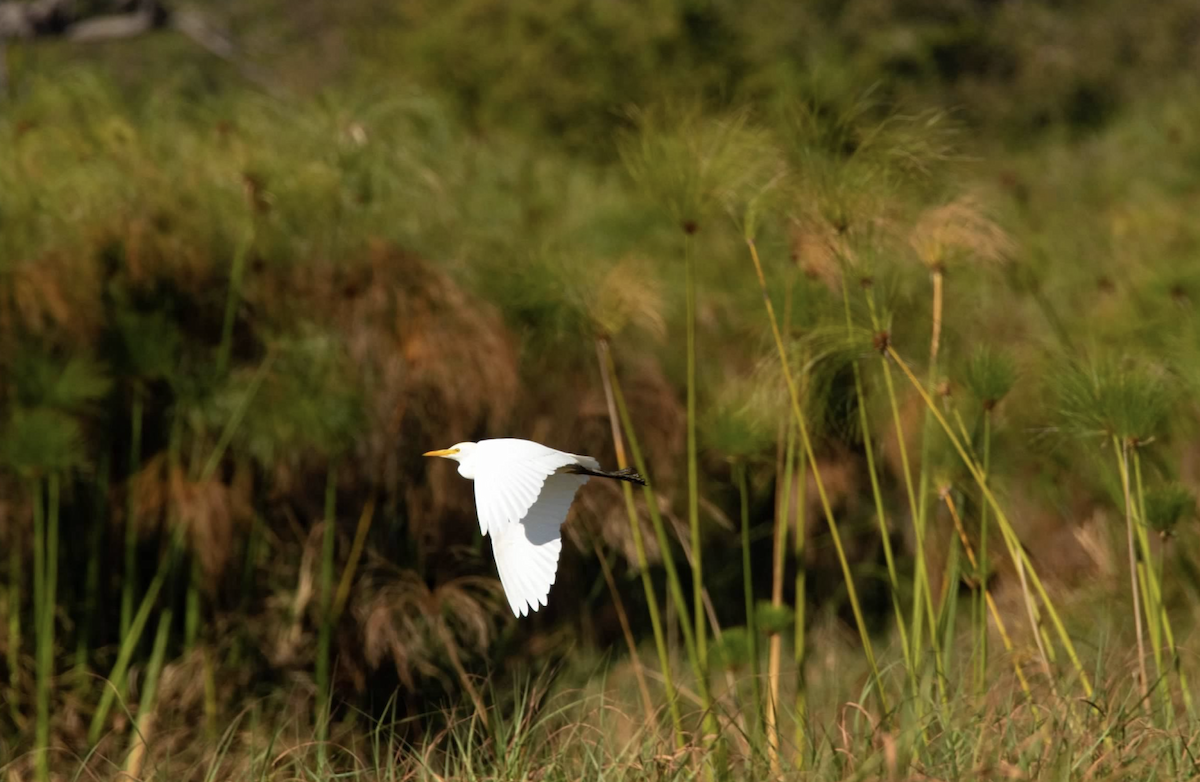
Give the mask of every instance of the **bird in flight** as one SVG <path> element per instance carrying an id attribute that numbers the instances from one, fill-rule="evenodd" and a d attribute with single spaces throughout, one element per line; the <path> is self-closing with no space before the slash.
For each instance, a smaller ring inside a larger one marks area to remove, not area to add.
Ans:
<path id="1" fill-rule="evenodd" d="M 492 538 L 493 552 L 503 589 L 514 614 L 520 617 L 547 604 L 549 591 L 555 579 L 561 547 L 561 528 L 577 490 L 593 476 L 620 480 L 645 485 L 645 480 L 633 470 L 603 471 L 595 458 L 562 452 L 529 440 L 505 438 L 459 443 L 449 448 L 426 452 L 423 456 L 447 458 L 458 463 L 458 474 L 474 481 L 476 506 L 481 533 Z"/>

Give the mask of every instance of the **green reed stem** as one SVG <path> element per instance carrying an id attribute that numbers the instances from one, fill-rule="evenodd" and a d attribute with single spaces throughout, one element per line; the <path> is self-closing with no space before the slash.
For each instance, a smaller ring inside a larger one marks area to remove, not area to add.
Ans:
<path id="1" fill-rule="evenodd" d="M 330 456 L 325 495 L 323 539 L 320 576 L 320 591 L 321 621 L 319 631 L 316 668 L 317 704 L 317 736 L 319 763 L 322 769 L 326 767 L 328 733 L 331 715 L 330 694 L 330 661 L 332 630 L 332 609 L 335 538 L 336 484 L 336 462 Z"/>
<path id="2" fill-rule="evenodd" d="M 1142 610 L 1137 573 L 1137 557 L 1135 545 L 1135 535 L 1133 513 L 1133 503 L 1130 485 L 1130 475 L 1127 443 L 1121 443 L 1114 434 L 1112 441 L 1118 461 L 1118 466 L 1124 498 L 1130 578 L 1139 666 L 1141 702 L 1145 708 L 1149 710 L 1148 695 L 1149 684 L 1146 665 L 1143 632 Z"/>
<path id="3" fill-rule="evenodd" d="M 1079 677 L 1086 696 L 1090 698 L 1094 696 L 1094 689 L 1060 616 L 1044 587 L 1028 555 L 1024 550 L 1007 517 L 987 483 L 983 472 L 969 455 L 958 438 L 925 389 L 907 364 L 893 346 L 888 345 L 885 351 L 900 368 L 940 425 L 980 489 L 995 515 L 1007 547 L 1014 560 L 1020 562 L 1050 615 L 1056 631 Z M 1032 632 L 1039 632 L 1035 625 Z"/>
<path id="4" fill-rule="evenodd" d="M 881 356 L 881 364 L 892 415 L 916 545 L 914 589 L 911 621 L 913 625 L 909 639 L 914 648 L 909 658 L 914 666 L 919 662 L 919 648 L 920 630 L 918 614 L 923 610 L 931 623 L 933 621 L 932 592 L 926 564 L 924 527 L 919 523 L 920 511 L 910 462 L 899 404 L 890 365 L 885 356 Z M 872 328 L 878 336 L 883 332 L 872 288 L 867 286 L 865 294 L 872 321 Z M 919 708 L 923 708 L 923 699 L 918 699 Z M 914 687 L 917 673 L 914 668 Z"/>
<path id="5" fill-rule="evenodd" d="M 1141 555 L 1142 595 L 1155 663 L 1155 671 L 1161 685 L 1157 688 L 1163 701 L 1164 716 L 1168 730 L 1173 726 L 1174 716 L 1167 669 L 1164 664 L 1163 649 L 1164 623 L 1162 619 L 1165 614 L 1163 609 L 1161 583 L 1155 568 L 1147 527 L 1144 487 L 1139 454 L 1135 447 L 1132 454 L 1135 499 L 1136 497 L 1134 523 Z"/>
<path id="6" fill-rule="evenodd" d="M 218 375 L 223 375 L 228 368 L 231 354 L 233 332 L 236 319 L 237 309 L 241 301 L 241 295 L 246 259 L 253 243 L 254 231 L 251 227 L 235 250 L 231 263 L 229 285 L 223 319 L 221 340 L 219 344 L 215 370 Z"/>
<path id="7" fill-rule="evenodd" d="M 142 636 L 151 611 L 165 582 L 183 551 L 187 530 L 179 521 L 177 508 L 173 503 L 169 514 L 171 537 L 159 562 L 157 570 L 127 628 L 122 636 L 118 656 L 108 677 L 108 685 L 103 689 L 99 703 L 92 717 L 88 732 L 88 745 L 93 746 L 99 741 L 114 700 L 118 699 L 124 700 L 126 689 L 128 668 Z M 180 469 L 183 417 L 177 414 L 173 419 L 168 442 L 168 473 L 173 476 Z"/>
<path id="8" fill-rule="evenodd" d="M 906 672 L 911 678 L 916 675 L 911 658 L 905 620 L 900 600 L 900 589 L 885 508 L 876 465 L 863 383 L 858 362 L 854 359 L 852 366 L 862 439 L 872 491 L 889 580 L 890 592 L 897 627 L 901 640 Z M 848 336 L 853 328 L 848 290 L 843 273 L 841 286 L 845 318 Z"/>
<path id="9" fill-rule="evenodd" d="M 992 615 L 1003 643 L 1013 665 L 1015 675 L 1027 700 L 1032 698 L 1031 689 L 1018 661 L 1015 656 L 1014 648 L 1002 618 L 985 583 L 980 587 L 985 599 L 986 607 Z M 975 557 L 965 530 L 950 493 L 948 491 L 943 494 L 943 498 L 959 536 L 964 552 L 973 566 L 979 568 L 978 561 Z"/>
<path id="10" fill-rule="evenodd" d="M 924 540 L 928 527 L 929 498 L 931 475 L 930 457 L 933 435 L 932 421 L 926 409 L 922 429 L 921 459 L 918 483 L 918 510 L 917 521 L 920 539 Z M 939 364 L 944 292 L 944 275 L 940 267 L 935 266 L 931 271 L 932 291 L 932 325 L 928 374 L 928 386 L 933 389 L 936 385 Z M 940 699 L 944 705 L 947 700 L 945 685 L 945 672 L 937 626 L 941 611 L 933 612 L 933 595 L 928 583 L 928 565 L 922 553 L 917 567 L 925 572 L 924 585 L 916 591 L 923 591 L 927 611 L 931 614 L 929 632 L 935 660 L 935 671 Z M 919 614 L 914 613 L 913 642 L 916 646 L 913 655 L 914 660 L 921 660 L 921 619 Z M 914 612 L 918 611 L 918 601 L 914 595 Z M 951 547 L 955 546 L 957 542 L 951 539 Z"/>
<path id="11" fill-rule="evenodd" d="M 631 483 L 621 482 L 622 490 L 646 600 L 673 727 L 676 747 L 680 750 L 686 743 L 683 731 L 679 704 L 670 664 L 670 660 L 659 610 L 658 599 L 651 575 Z M 615 368 L 607 341 L 600 339 L 596 343 L 602 382 L 608 407 L 618 469 L 626 468 L 628 463 L 621 431 L 621 422 L 624 416 L 617 412 Z M 663 560 L 669 559 L 669 550 L 663 549 Z M 631 426 L 625 425 L 627 430 L 632 431 Z"/>
<path id="12" fill-rule="evenodd" d="M 334 621 L 341 615 L 348 600 L 354 576 L 361 558 L 369 530 L 372 522 L 376 504 L 375 498 L 371 497 L 365 503 L 356 527 L 354 539 L 335 592 L 332 611 Z"/>
<path id="13" fill-rule="evenodd" d="M 615 403 L 636 469 L 648 482 L 643 488 L 644 498 L 661 552 L 669 589 L 675 609 L 679 616 L 679 623 L 685 646 L 704 710 L 704 731 L 716 736 L 718 729 L 708 681 L 700 666 L 688 606 L 671 551 L 670 544 L 657 503 L 657 498 L 650 483 L 650 475 L 627 406 L 611 352 L 607 351 L 605 355 Z"/>
<path id="14" fill-rule="evenodd" d="M 865 653 L 872 672 L 882 710 L 886 713 L 890 711 L 883 682 L 861 608 L 849 563 L 816 460 L 813 446 L 801 408 L 798 394 L 788 361 L 787 354 L 754 240 L 747 237 L 747 242 L 758 280 L 766 311 L 770 322 L 790 400 L 793 414 L 798 425 L 804 450 L 814 473 L 814 478 L 826 520 L 842 570 L 847 592 Z"/>
<path id="15" fill-rule="evenodd" d="M 981 502 L 978 562 L 976 572 L 979 583 L 976 593 L 977 602 L 976 606 L 978 625 L 975 632 L 976 644 L 976 696 L 982 698 L 987 686 L 986 679 L 988 648 L 987 616 L 985 606 L 988 577 L 988 504 Z M 982 469 L 984 482 L 990 477 L 991 426 L 992 411 L 986 408 L 983 414 L 983 446 Z"/>
<path id="16" fill-rule="evenodd" d="M 794 607 L 794 662 L 796 670 L 796 720 L 795 737 L 797 766 L 803 769 L 807 740 L 807 679 L 805 671 L 807 657 L 806 638 L 806 598 L 807 572 L 805 554 L 807 495 L 807 457 L 803 450 L 799 451 L 797 470 L 791 469 L 797 458 L 795 428 L 789 421 L 786 450 L 785 467 L 788 483 L 793 475 L 797 476 L 793 553 L 796 569 Z M 786 504 L 782 515 L 784 524 L 791 527 L 789 510 Z M 790 501 L 790 485 L 785 483 L 785 495 Z"/>
<path id="17" fill-rule="evenodd" d="M 123 772 L 131 779 L 136 779 L 140 775 L 141 761 L 146 749 L 145 742 L 150 732 L 156 706 L 157 693 L 165 658 L 166 648 L 173 617 L 173 610 L 168 604 L 161 613 L 149 661 L 146 670 L 137 712 L 136 728 L 128 750 Z"/>
<path id="18" fill-rule="evenodd" d="M 138 541 L 137 502 L 134 480 L 140 470 L 140 460 L 144 404 L 141 391 L 135 387 L 131 407 L 131 421 L 129 466 L 126 482 L 126 501 L 124 551 L 124 572 L 123 576 L 119 630 L 120 637 L 127 637 L 134 610 L 134 593 L 137 582 L 137 545 Z"/>
<path id="19" fill-rule="evenodd" d="M 31 507 L 33 530 L 33 593 L 34 623 L 36 638 L 34 643 L 40 643 L 44 601 L 45 577 L 45 556 L 46 542 L 43 488 L 39 479 L 32 479 L 28 484 L 31 500 Z"/>
<path id="20" fill-rule="evenodd" d="M 77 636 L 75 659 L 75 674 L 80 685 L 85 685 L 89 649 L 92 639 L 97 611 L 97 599 L 101 589 L 100 580 L 100 563 L 107 519 L 108 496 L 110 471 L 109 458 L 106 452 L 100 457 L 94 489 L 91 525 L 87 542 L 89 554 L 84 580 L 85 588 L 82 626 Z"/>
<path id="21" fill-rule="evenodd" d="M 692 550 L 693 614 L 698 664 L 701 673 L 707 680 L 708 672 L 707 635 L 703 596 L 703 563 L 698 501 L 699 488 L 698 479 L 696 428 L 696 285 L 691 234 L 685 234 L 684 243 L 685 252 L 686 284 L 687 371 L 686 382 L 688 514 Z"/>
<path id="22" fill-rule="evenodd" d="M 35 702 L 36 706 L 35 739 L 35 778 L 40 782 L 45 782 L 49 779 L 48 756 L 49 732 L 50 648 L 52 641 L 46 633 L 52 625 L 45 617 L 54 611 L 47 601 L 47 562 L 48 538 L 44 502 L 44 486 L 38 478 L 30 482 L 33 522 L 35 655 Z"/>
<path id="23" fill-rule="evenodd" d="M 45 574 L 46 580 L 43 605 L 45 626 L 45 643 L 42 649 L 44 669 L 46 673 L 45 684 L 47 688 L 52 684 L 55 674 L 54 668 L 55 642 L 55 625 L 57 600 L 60 526 L 60 475 L 56 472 L 51 472 L 47 478 L 48 508 L 46 516 L 46 533 L 47 537 Z M 38 692 L 42 698 L 48 697 L 48 690 Z"/>
<path id="24" fill-rule="evenodd" d="M 778 632 L 772 632 L 769 637 L 768 654 L 768 688 L 765 716 L 767 729 L 769 773 L 776 779 L 781 772 L 779 730 L 780 704 L 779 692 L 782 661 L 782 638 Z M 772 578 L 771 601 L 773 607 L 782 609 L 783 601 L 783 579 L 787 550 L 787 514 L 782 512 L 786 506 L 785 502 L 777 502 L 773 526 L 772 545 Z M 785 460 L 784 469 L 790 470 L 793 465 Z M 791 433 L 790 418 L 785 427 L 785 431 Z"/>
<path id="25" fill-rule="evenodd" d="M 738 488 L 740 501 L 743 584 L 746 617 L 746 626 L 752 687 L 752 695 L 757 724 L 760 728 L 764 720 L 764 707 L 761 690 L 758 644 L 758 635 L 752 573 L 749 501 L 745 463 L 740 461 L 733 465 L 735 482 Z"/>
<path id="26" fill-rule="evenodd" d="M 948 542 L 949 552 L 943 576 L 943 587 L 939 605 L 938 615 L 939 621 L 937 629 L 939 637 L 939 643 L 942 650 L 942 666 L 949 666 L 952 654 L 958 609 L 958 595 L 961 576 L 961 547 L 956 535 L 951 537 Z M 948 669 L 943 667 L 943 680 Z"/>
<path id="27" fill-rule="evenodd" d="M 1149 580 L 1159 615 L 1168 650 L 1172 658 L 1172 666 L 1177 676 L 1182 697 L 1191 722 L 1196 722 L 1195 706 L 1187 675 L 1182 666 L 1169 613 L 1166 609 L 1163 594 L 1163 569 L 1161 561 L 1157 571 L 1157 575 Z M 1134 449 L 1133 456 L 1134 470 L 1139 501 L 1138 506 L 1143 529 L 1147 518 L 1145 509 L 1144 488 L 1139 452 Z M 1145 542 L 1145 550 L 1149 551 L 1148 538 Z"/>

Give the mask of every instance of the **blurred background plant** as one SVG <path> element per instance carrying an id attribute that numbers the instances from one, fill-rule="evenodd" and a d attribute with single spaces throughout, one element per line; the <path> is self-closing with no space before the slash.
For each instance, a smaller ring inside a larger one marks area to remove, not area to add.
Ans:
<path id="1" fill-rule="evenodd" d="M 805 775 L 809 778 L 1072 774 L 1182 775 L 1199 724 L 1188 679 L 1200 584 L 1197 537 L 1200 249 L 1200 42 L 1193 2 L 1166 0 L 1132 18 L 1118 2 L 782 3 L 423 0 L 407 2 L 163 4 L 164 25 L 133 38 L 87 43 L 53 35 L 5 41 L 0 140 L 0 771 L 16 778 L 253 778 L 355 774 L 370 778 L 571 778 Z M 468 483 L 418 456 L 427 449 L 489 436 L 521 436 L 644 471 L 649 490 L 590 484 L 575 505 L 550 606 L 519 623 L 505 612 Z M 1111 762 L 1117 734 L 1142 758 L 1126 767 Z M 986 716 L 1003 708 L 1019 727 L 996 733 Z M 74 14 L 137 5 L 77 3 Z M 1044 741 L 1047 723 L 1073 741 Z"/>

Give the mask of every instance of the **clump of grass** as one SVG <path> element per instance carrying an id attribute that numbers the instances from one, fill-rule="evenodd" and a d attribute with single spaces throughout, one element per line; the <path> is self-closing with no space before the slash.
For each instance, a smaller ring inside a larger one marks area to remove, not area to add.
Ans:
<path id="1" fill-rule="evenodd" d="M 982 346 L 972 355 L 964 370 L 963 383 L 982 409 L 982 469 L 985 480 L 989 477 L 991 469 L 993 419 L 997 407 L 1010 392 L 1016 380 L 1016 370 L 1011 358 L 1006 354 Z M 990 573 L 988 550 L 989 537 L 988 522 L 989 506 L 983 501 L 980 505 L 978 557 L 974 562 L 977 599 L 974 606 L 976 620 L 975 645 L 976 667 L 976 694 L 982 696 L 986 687 L 988 631 L 985 601 L 989 600 L 987 584 Z"/>
<path id="2" fill-rule="evenodd" d="M 1140 464 L 1135 464 L 1138 449 L 1152 442 L 1167 430 L 1173 401 L 1170 387 L 1161 369 L 1104 355 L 1087 362 L 1076 361 L 1065 367 L 1056 381 L 1056 399 L 1066 427 L 1081 436 L 1100 436 L 1114 451 L 1123 498 L 1134 620 L 1143 695 L 1147 698 L 1150 687 L 1144 647 L 1143 618 L 1148 624 L 1155 657 L 1161 671 L 1159 609 L 1145 582 L 1148 546 L 1144 540 L 1144 528 L 1138 524 L 1137 498 L 1140 493 Z M 1136 468 L 1139 474 L 1136 488 L 1133 473 Z M 1139 564 L 1138 542 L 1142 550 Z"/>

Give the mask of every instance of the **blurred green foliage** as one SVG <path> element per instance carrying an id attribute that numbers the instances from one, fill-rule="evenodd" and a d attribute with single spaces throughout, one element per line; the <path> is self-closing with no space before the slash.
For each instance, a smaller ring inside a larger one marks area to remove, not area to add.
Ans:
<path id="1" fill-rule="evenodd" d="M 463 670 L 482 671 L 529 647 L 560 657 L 586 631 L 610 643 L 618 630 L 580 615 L 609 600 L 588 547 L 565 546 L 570 565 L 540 617 L 493 635 L 483 588 L 437 590 L 464 574 L 492 574 L 473 527 L 470 488 L 420 462 L 421 451 L 480 436 L 526 436 L 614 461 L 593 339 L 609 337 L 665 508 L 680 503 L 683 296 L 680 230 L 695 221 L 702 442 L 705 446 L 705 544 L 726 555 L 734 534 L 712 520 L 733 514 L 725 461 L 749 465 L 756 525 L 771 517 L 781 423 L 789 410 L 744 239 L 756 241 L 822 458 L 850 466 L 833 502 L 852 524 L 856 562 L 871 579 L 879 564 L 854 475 L 863 443 L 850 367 L 859 364 L 891 505 L 906 513 L 878 354 L 889 343 L 919 364 L 930 351 L 929 269 L 946 269 L 939 404 L 958 412 L 951 377 L 996 416 L 995 475 L 1025 478 L 1034 536 L 1067 527 L 1079 495 L 1102 496 L 1089 460 L 1045 442 L 1048 428 L 1155 442 L 1152 485 L 1184 483 L 1199 377 L 1200 95 L 1195 3 L 1165 0 L 1136 15 L 1114 0 L 1061 3 L 661 0 L 640 4 L 596 0 L 296 3 L 199 4 L 230 33 L 242 61 L 220 62 L 175 31 L 87 48 L 63 41 L 12 44 L 10 93 L 0 105 L 0 478 L 11 511 L 0 515 L 0 540 L 25 547 L 30 514 L 22 480 L 53 471 L 77 491 L 63 494 L 65 600 L 82 602 L 86 538 L 116 552 L 126 507 L 138 507 L 140 573 L 154 573 L 168 541 L 146 515 L 221 526 L 228 580 L 205 591 L 206 635 L 239 684 L 308 669 L 313 653 L 311 525 L 321 518 L 328 462 L 336 458 L 338 563 L 346 563 L 365 503 L 380 500 L 339 631 L 338 693 L 353 702 L 400 670 L 410 711 L 461 686 L 461 674 L 412 628 L 463 635 Z M 1186 538 L 1195 504 L 1185 488 L 1150 489 L 1147 519 Z M 716 558 L 708 586 L 718 615 L 740 616 L 739 574 Z M 121 639 L 101 620 L 82 665 L 104 671 Z M 580 513 L 581 538 L 621 543 L 596 500 Z M 735 628 L 716 649 L 725 666 L 743 666 L 748 640 Z M 133 400 L 147 411 L 139 463 L 127 464 Z M 116 595 L 123 560 L 104 556 L 92 583 Z M 949 482 L 963 475 L 938 434 L 930 458 Z M 620 580 L 639 640 L 647 633 L 637 592 Z M 762 608 L 759 627 L 787 630 L 788 610 Z M 769 535 L 756 534 L 755 561 L 769 562 Z M 197 481 L 210 457 L 219 460 L 210 486 Z M 169 590 L 185 590 L 191 575 L 180 567 Z M 9 696 L 28 699 L 18 674 Z M 113 468 L 100 490 L 99 463 Z"/>

